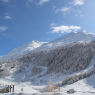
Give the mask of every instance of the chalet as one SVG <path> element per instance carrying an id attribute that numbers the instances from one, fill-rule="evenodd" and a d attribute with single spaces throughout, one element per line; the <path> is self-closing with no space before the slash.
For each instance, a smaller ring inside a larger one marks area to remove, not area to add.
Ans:
<path id="1" fill-rule="evenodd" d="M 13 89 L 13 93 L 14 91 L 14 84 L 13 87 L 10 85 L 11 86 L 7 85 L 5 86 L 0 86 L 0 93 L 7 93 L 11 92 L 11 89 Z"/>
<path id="2" fill-rule="evenodd" d="M 14 66 L 10 67 L 13 68 L 14 68 Z"/>
<path id="3" fill-rule="evenodd" d="M 66 92 L 70 94 L 71 94 L 75 92 L 74 89 L 68 89 L 70 90 Z"/>

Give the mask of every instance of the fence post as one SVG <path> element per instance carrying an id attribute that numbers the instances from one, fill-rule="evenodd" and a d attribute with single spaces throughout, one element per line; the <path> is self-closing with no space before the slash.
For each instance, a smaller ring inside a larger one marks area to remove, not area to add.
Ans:
<path id="1" fill-rule="evenodd" d="M 8 84 L 8 88 L 9 90 L 9 85 Z M 9 91 L 9 92 L 10 92 L 11 91 Z"/>
<path id="2" fill-rule="evenodd" d="M 11 88 L 12 88 L 10 84 L 10 91 L 11 93 Z"/>
<path id="3" fill-rule="evenodd" d="M 13 93 L 14 91 L 14 84 L 13 86 Z"/>

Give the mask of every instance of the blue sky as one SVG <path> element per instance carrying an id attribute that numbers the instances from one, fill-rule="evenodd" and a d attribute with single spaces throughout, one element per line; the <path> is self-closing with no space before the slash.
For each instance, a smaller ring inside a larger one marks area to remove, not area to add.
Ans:
<path id="1" fill-rule="evenodd" d="M 51 41 L 55 39 L 73 31 L 77 31 L 84 30 L 90 32 L 95 33 L 95 25 L 94 27 L 95 21 L 95 0 L 0 0 L 0 56 L 4 55 L 11 51 L 15 48 L 19 47 L 19 46 L 27 43 L 33 40 L 36 40 L 46 42 Z"/>

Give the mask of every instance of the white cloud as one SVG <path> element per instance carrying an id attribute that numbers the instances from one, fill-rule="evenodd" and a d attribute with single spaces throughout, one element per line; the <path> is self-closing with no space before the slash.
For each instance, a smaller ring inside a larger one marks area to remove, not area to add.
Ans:
<path id="1" fill-rule="evenodd" d="M 63 7 L 65 8 L 58 9 L 54 12 L 58 13 L 56 12 L 63 12 L 61 13 L 65 14 L 71 10 L 71 7 Z"/>
<path id="2" fill-rule="evenodd" d="M 82 28 L 79 26 L 75 26 L 71 25 L 71 26 L 62 25 L 60 26 L 56 26 L 58 27 L 52 26 L 51 25 L 51 29 L 53 29 L 51 33 L 65 33 L 65 32 L 69 33 L 73 31 L 77 31 Z"/>
<path id="3" fill-rule="evenodd" d="M 7 30 L 7 27 L 5 26 L 0 26 L 0 32 Z"/>
<path id="4" fill-rule="evenodd" d="M 5 19 L 11 19 L 13 18 L 9 16 L 5 16 Z"/>
<path id="5" fill-rule="evenodd" d="M 79 5 L 83 5 L 84 3 L 84 1 L 82 0 L 74 0 L 73 2 L 74 6 Z"/>
<path id="6" fill-rule="evenodd" d="M 10 1 L 8 0 L 1 0 L 6 3 Z"/>
<path id="7" fill-rule="evenodd" d="M 50 1 L 51 0 L 40 0 L 39 4 L 42 5 L 42 4 Z"/>

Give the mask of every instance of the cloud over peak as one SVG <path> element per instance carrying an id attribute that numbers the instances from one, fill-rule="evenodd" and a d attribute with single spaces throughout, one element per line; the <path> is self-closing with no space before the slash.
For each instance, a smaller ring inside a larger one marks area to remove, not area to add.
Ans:
<path id="1" fill-rule="evenodd" d="M 51 23 L 52 27 L 51 25 L 51 29 L 53 29 L 51 33 L 65 33 L 65 32 L 69 33 L 73 31 L 77 31 L 82 28 L 80 26 L 76 26 L 70 25 L 72 26 L 63 25 L 55 27 L 55 25 L 54 27 Z"/>

